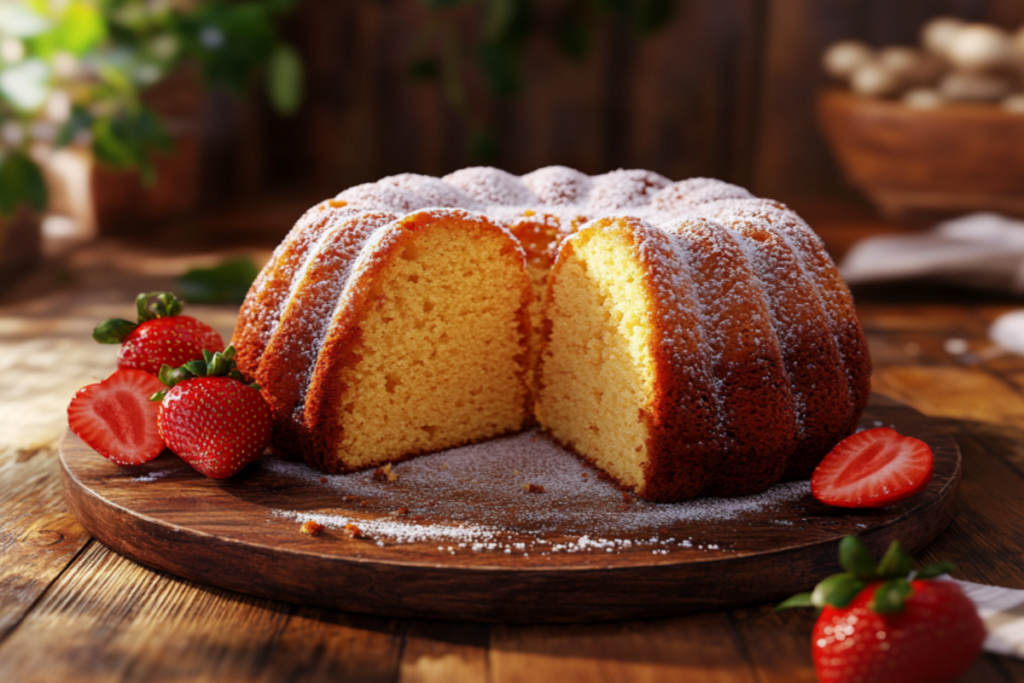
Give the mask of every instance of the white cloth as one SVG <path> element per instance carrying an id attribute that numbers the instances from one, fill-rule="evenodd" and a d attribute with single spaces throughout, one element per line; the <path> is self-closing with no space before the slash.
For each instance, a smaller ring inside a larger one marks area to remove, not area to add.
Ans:
<path id="1" fill-rule="evenodd" d="M 964 592 L 976 605 L 988 632 L 984 645 L 985 650 L 992 653 L 1024 659 L 1024 590 L 1011 589 L 956 580 Z"/>
<path id="2" fill-rule="evenodd" d="M 839 269 L 848 284 L 859 284 L 925 277 L 936 278 L 976 288 L 995 289 L 1024 293 L 1024 221 L 992 213 L 976 213 L 938 224 L 928 232 L 916 235 L 881 236 L 869 238 L 857 243 L 844 258 Z"/>

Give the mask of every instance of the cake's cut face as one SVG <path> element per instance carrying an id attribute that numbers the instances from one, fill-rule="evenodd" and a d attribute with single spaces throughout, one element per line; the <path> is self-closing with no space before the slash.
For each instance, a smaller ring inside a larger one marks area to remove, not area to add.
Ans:
<path id="1" fill-rule="evenodd" d="M 542 372 L 537 401 L 538 419 L 558 441 L 584 456 L 627 486 L 643 489 L 649 430 L 643 416 L 654 400 L 655 363 L 651 351 L 651 339 L 654 328 L 647 275 L 638 261 L 632 233 L 621 231 L 587 231 L 568 244 L 550 284 L 550 303 L 547 307 L 548 329 L 541 357 Z"/>
<path id="2" fill-rule="evenodd" d="M 416 453 L 430 452 L 520 429 L 526 418 L 527 389 L 523 375 L 527 346 L 522 323 L 523 285 L 522 257 L 509 239 L 497 233 L 485 234 L 473 230 L 453 229 L 441 221 L 429 229 L 417 231 L 402 244 L 374 276 L 360 326 L 361 338 L 352 350 L 357 362 L 340 370 L 344 391 L 336 411 L 344 429 L 337 453 L 340 469 L 349 470 L 372 466 Z"/>

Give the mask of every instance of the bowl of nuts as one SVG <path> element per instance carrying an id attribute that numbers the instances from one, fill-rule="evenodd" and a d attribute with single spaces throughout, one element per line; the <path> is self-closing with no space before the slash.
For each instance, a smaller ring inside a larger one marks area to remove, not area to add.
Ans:
<path id="1" fill-rule="evenodd" d="M 816 111 L 827 141 L 850 182 L 863 191 L 884 214 L 897 218 L 920 212 L 959 212 L 989 209 L 1024 216 L 1024 27 L 1014 33 L 986 24 L 971 24 L 942 16 L 924 25 L 920 47 L 900 46 L 873 48 L 856 41 L 843 41 L 830 47 L 823 56 L 823 68 L 840 85 L 820 93 Z"/>

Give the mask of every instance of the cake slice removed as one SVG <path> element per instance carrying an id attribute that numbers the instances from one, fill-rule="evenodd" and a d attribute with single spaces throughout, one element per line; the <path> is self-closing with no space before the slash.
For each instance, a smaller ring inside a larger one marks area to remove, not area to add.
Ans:
<path id="1" fill-rule="evenodd" d="M 522 428 L 529 415 L 529 393 L 526 381 L 531 293 L 522 250 L 509 232 L 481 216 L 458 210 L 423 210 L 409 215 L 377 231 L 364 247 L 334 311 L 301 411 L 294 417 L 300 424 L 297 434 L 307 459 L 330 472 L 355 470 L 493 437 Z"/>
<path id="2" fill-rule="evenodd" d="M 536 408 L 538 421 L 555 439 L 601 469 L 618 482 L 648 500 L 678 500 L 696 495 L 705 487 L 719 453 L 713 378 L 700 318 L 700 304 L 677 238 L 633 218 L 606 218 L 592 223 L 566 241 L 548 278 L 548 295 L 538 378 Z"/>

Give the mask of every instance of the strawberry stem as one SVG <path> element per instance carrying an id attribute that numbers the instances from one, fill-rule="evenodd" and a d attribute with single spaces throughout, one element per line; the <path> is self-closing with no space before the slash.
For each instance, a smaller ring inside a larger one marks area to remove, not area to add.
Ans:
<path id="1" fill-rule="evenodd" d="M 893 540 L 877 568 L 869 551 L 860 539 L 854 536 L 846 536 L 841 540 L 839 549 L 840 563 L 847 571 L 827 577 L 818 583 L 812 592 L 795 595 L 776 606 L 777 610 L 799 607 L 813 606 L 821 610 L 827 605 L 840 608 L 848 605 L 870 583 L 881 579 L 886 580 L 875 589 L 869 608 L 881 614 L 891 614 L 903 611 L 905 600 L 913 591 L 909 581 L 916 579 L 926 580 L 955 571 L 955 565 L 947 561 L 936 562 L 915 573 L 912 557 L 903 550 L 897 541 Z"/>
<path id="2" fill-rule="evenodd" d="M 233 346 L 229 345 L 223 352 L 213 353 L 203 350 L 203 360 L 192 360 L 177 369 L 165 364 L 161 368 L 157 377 L 170 389 L 181 382 L 199 377 L 228 377 L 244 383 L 244 377 L 237 368 L 234 359 L 236 352 Z M 166 389 L 151 396 L 149 400 L 160 401 L 166 393 Z M 260 386 L 252 382 L 249 386 L 259 391 Z"/>
<path id="3" fill-rule="evenodd" d="M 139 323 L 158 318 L 171 317 L 181 314 L 183 307 L 183 302 L 170 292 L 139 293 L 136 298 L 136 305 Z"/>

